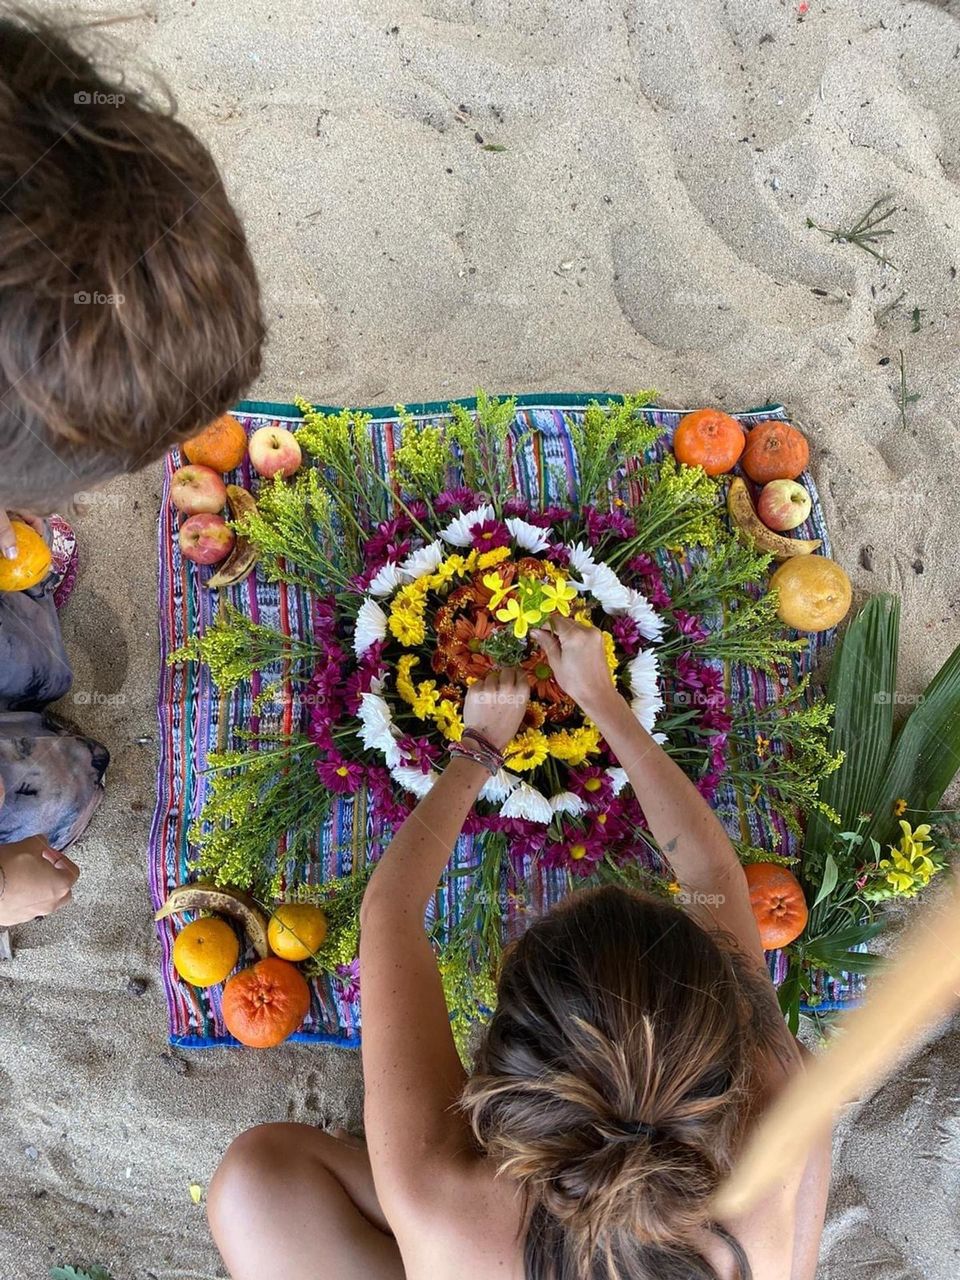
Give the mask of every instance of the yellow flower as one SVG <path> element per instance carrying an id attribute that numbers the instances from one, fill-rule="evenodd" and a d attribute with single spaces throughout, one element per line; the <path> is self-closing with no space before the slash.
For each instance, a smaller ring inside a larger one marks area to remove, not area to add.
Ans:
<path id="1" fill-rule="evenodd" d="M 755 740 L 757 756 L 762 759 L 766 754 L 771 744 L 769 739 L 758 733 Z"/>
<path id="2" fill-rule="evenodd" d="M 615 643 L 612 634 L 606 631 L 602 631 L 602 637 L 605 657 L 607 665 L 611 675 L 614 675 L 618 666 L 618 660 L 616 652 Z"/>
<path id="3" fill-rule="evenodd" d="M 402 646 L 409 648 L 417 646 L 423 643 L 425 636 L 425 626 L 422 618 L 408 610 L 393 610 L 389 620 L 389 629 Z"/>
<path id="4" fill-rule="evenodd" d="M 495 565 L 509 558 L 511 552 L 509 547 L 503 546 L 480 554 L 477 561 L 477 568 L 482 571 Z"/>
<path id="5" fill-rule="evenodd" d="M 584 763 L 588 756 L 599 751 L 600 732 L 594 725 L 585 725 L 575 730 L 561 730 L 548 736 L 548 751 L 552 757 L 574 767 Z"/>
<path id="6" fill-rule="evenodd" d="M 582 607 L 573 613 L 574 620 L 586 626 L 593 626 L 592 620 L 589 611 L 586 607 Z"/>
<path id="7" fill-rule="evenodd" d="M 439 702 L 434 713 L 434 719 L 441 733 L 449 740 L 459 741 L 462 736 L 464 725 L 458 709 L 454 703 L 446 698 Z"/>
<path id="8" fill-rule="evenodd" d="M 893 812 L 896 817 L 901 817 L 906 811 L 908 806 L 906 800 L 902 798 L 897 798 L 893 804 Z"/>
<path id="9" fill-rule="evenodd" d="M 430 589 L 437 589 L 445 585 L 462 572 L 464 563 L 462 555 L 453 555 L 440 562 L 435 571 L 427 579 Z"/>
<path id="10" fill-rule="evenodd" d="M 492 593 L 488 608 L 496 609 L 506 597 L 512 593 L 513 587 L 504 583 L 502 579 L 498 573 L 493 572 L 483 575 L 482 584 Z"/>
<path id="11" fill-rule="evenodd" d="M 416 699 L 416 690 L 409 675 L 419 659 L 413 654 L 405 654 L 397 661 L 396 687 L 398 695 L 408 704 L 413 705 Z"/>
<path id="12" fill-rule="evenodd" d="M 411 705 L 414 713 L 420 720 L 425 720 L 434 716 L 438 707 L 438 695 L 436 691 L 436 681 L 429 680 L 420 683 L 417 688 L 416 696 Z"/>
<path id="13" fill-rule="evenodd" d="M 505 762 L 508 768 L 520 772 L 536 769 L 546 760 L 548 753 L 548 739 L 539 729 L 528 728 L 510 742 L 504 752 Z"/>
<path id="14" fill-rule="evenodd" d="M 530 625 L 535 625 L 543 619 L 540 609 L 525 609 L 516 598 L 512 597 L 506 603 L 504 607 L 497 610 L 496 617 L 501 621 L 513 624 L 513 631 L 515 636 L 522 639 L 527 635 Z"/>
<path id="15" fill-rule="evenodd" d="M 542 588 L 542 599 L 541 608 L 544 613 L 558 612 L 563 616 L 570 616 L 570 602 L 576 599 L 577 591 L 562 578 L 558 578 L 554 583 L 543 583 Z"/>

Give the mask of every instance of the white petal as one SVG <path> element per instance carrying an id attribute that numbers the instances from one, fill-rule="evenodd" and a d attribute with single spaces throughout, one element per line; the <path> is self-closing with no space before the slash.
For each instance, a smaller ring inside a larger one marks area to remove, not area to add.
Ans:
<path id="1" fill-rule="evenodd" d="M 573 816 L 578 816 L 587 810 L 588 806 L 582 798 L 571 792 L 565 791 L 553 796 L 549 802 L 553 814 L 569 814 Z"/>
<path id="2" fill-rule="evenodd" d="M 385 638 L 387 630 L 387 615 L 375 601 L 366 599 L 358 611 L 353 642 L 354 653 L 360 658 L 376 641 Z"/>
<path id="3" fill-rule="evenodd" d="M 388 766 L 392 767 L 401 764 L 402 757 L 393 732 L 392 712 L 384 699 L 375 693 L 366 693 L 361 696 L 359 715 L 361 725 L 360 738 L 367 749 L 378 750 L 383 754 Z"/>
<path id="4" fill-rule="evenodd" d="M 552 820 L 553 812 L 549 802 L 543 794 L 528 784 L 520 782 L 507 798 L 500 810 L 501 817 L 528 820 L 546 825 Z"/>
<path id="5" fill-rule="evenodd" d="M 427 774 L 415 766 L 398 765 L 390 769 L 391 775 L 406 791 L 410 792 L 419 798 L 426 796 L 435 784 L 440 775 L 432 767 Z"/>
<path id="6" fill-rule="evenodd" d="M 436 540 L 412 552 L 402 561 L 399 567 L 401 572 L 410 580 L 415 580 L 423 575 L 433 573 L 444 558 L 445 552 L 442 543 Z"/>
<path id="7" fill-rule="evenodd" d="M 660 745 L 662 745 L 668 741 L 668 736 L 662 732 L 652 733 L 652 740 Z"/>
<path id="8" fill-rule="evenodd" d="M 520 780 L 516 775 L 505 769 L 501 769 L 496 775 L 491 776 L 481 789 L 479 798 L 492 803 L 499 803 L 507 798 L 514 789 L 520 784 Z"/>
<path id="9" fill-rule="evenodd" d="M 625 770 L 617 766 L 608 768 L 606 772 L 612 786 L 614 796 L 619 795 L 622 790 L 628 785 L 629 780 Z"/>
<path id="10" fill-rule="evenodd" d="M 550 544 L 544 530 L 521 519 L 515 517 L 508 518 L 505 522 L 515 542 L 522 548 L 534 553 L 545 550 Z"/>
<path id="11" fill-rule="evenodd" d="M 472 529 L 477 525 L 494 518 L 494 509 L 490 504 L 485 504 L 479 508 L 469 513 L 463 513 L 450 522 L 446 528 L 441 531 L 441 538 L 453 545 L 466 547 L 472 543 Z"/>
<path id="12" fill-rule="evenodd" d="M 597 564 L 583 573 L 584 580 L 590 592 L 608 614 L 626 610 L 631 602 L 631 591 L 607 565 Z"/>
<path id="13" fill-rule="evenodd" d="M 649 732 L 653 731 L 657 716 L 664 706 L 662 697 L 658 694 L 653 697 L 642 695 L 634 698 L 631 703 L 631 709 L 638 722 Z"/>
<path id="14" fill-rule="evenodd" d="M 380 597 L 389 595 L 399 586 L 409 580 L 394 561 L 387 561 L 377 573 L 370 583 L 368 590 L 372 596 Z"/>
<path id="15" fill-rule="evenodd" d="M 626 670 L 629 678 L 631 691 L 634 696 L 643 696 L 650 698 L 656 696 L 659 690 L 659 665 L 654 650 L 642 650 L 626 664 Z"/>
<path id="16" fill-rule="evenodd" d="M 631 617 L 636 623 L 642 634 L 649 639 L 661 639 L 664 631 L 664 622 L 662 618 L 653 608 L 643 594 L 634 589 L 630 589 L 630 600 L 626 609 L 627 616 Z"/>
<path id="17" fill-rule="evenodd" d="M 591 550 L 580 543 L 567 548 L 572 567 L 584 577 L 596 565 Z"/>

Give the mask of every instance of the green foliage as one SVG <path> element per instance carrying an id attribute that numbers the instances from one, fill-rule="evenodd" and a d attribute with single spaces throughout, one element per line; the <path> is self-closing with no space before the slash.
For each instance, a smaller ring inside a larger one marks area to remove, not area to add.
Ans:
<path id="1" fill-rule="evenodd" d="M 590 402 L 580 423 L 568 417 L 566 423 L 577 458 L 579 478 L 579 497 L 582 504 L 602 502 L 626 462 L 643 460 L 646 452 L 663 434 L 663 427 L 646 422 L 641 410 L 655 400 L 657 393 L 654 389 L 623 397 L 622 402 L 610 401 L 602 405 L 596 401 Z"/>
<path id="2" fill-rule="evenodd" d="M 452 1034 L 462 1061 L 467 1065 L 471 1037 L 474 1027 L 488 1021 L 497 1001 L 496 982 L 489 964 L 478 960 L 467 938 L 459 931 L 450 941 L 441 945 L 437 953 L 437 962 L 449 1014 Z"/>
<path id="3" fill-rule="evenodd" d="M 51 1268 L 49 1272 L 49 1280 L 112 1280 L 106 1270 L 95 1265 L 87 1269 L 79 1269 L 72 1266 L 56 1266 Z"/>
<path id="4" fill-rule="evenodd" d="M 516 399 L 498 400 L 490 398 L 482 391 L 477 391 L 476 410 L 471 412 L 462 405 L 454 403 L 450 405 L 451 418 L 448 428 L 448 438 L 459 448 L 465 484 L 487 494 L 499 514 L 504 500 L 514 487 L 508 444 L 516 417 Z M 515 447 L 519 448 L 523 441 L 517 440 Z"/>
<path id="5" fill-rule="evenodd" d="M 307 902 L 322 907 L 327 919 L 328 933 L 324 943 L 306 964 L 307 971 L 314 975 L 335 973 L 337 966 L 350 964 L 359 954 L 359 916 L 361 903 L 375 865 L 371 863 L 348 875 L 330 880 L 320 885 L 301 885 L 293 892 L 293 900 L 300 902 Z"/>
<path id="6" fill-rule="evenodd" d="M 349 589 L 349 576 L 363 565 L 352 508 L 348 508 L 346 520 L 351 536 L 344 535 L 344 509 L 325 486 L 322 472 L 316 467 L 306 466 L 290 482 L 279 474 L 270 482 L 264 482 L 258 493 L 257 511 L 248 513 L 233 523 L 237 532 L 251 541 L 259 553 L 259 568 L 270 581 L 281 580 L 321 593 L 335 588 Z"/>
<path id="7" fill-rule="evenodd" d="M 440 426 L 419 423 L 399 405 L 397 410 L 402 430 L 399 444 L 394 452 L 393 463 L 395 476 L 402 490 L 431 503 L 446 486 L 447 471 L 452 461 L 451 450 L 444 431 Z"/>
<path id="8" fill-rule="evenodd" d="M 712 609 L 718 600 L 740 596 L 746 587 L 766 583 L 772 558 L 768 553 L 759 552 L 734 537 L 724 540 L 694 561 L 695 569 L 684 581 L 675 580 L 670 586 L 671 607 L 696 612 Z"/>
<path id="9" fill-rule="evenodd" d="M 636 537 L 625 541 L 607 560 L 615 568 L 640 552 L 650 554 L 664 548 L 674 551 L 682 551 L 690 547 L 712 548 L 728 534 L 723 523 L 720 483 L 699 468 L 677 463 L 671 454 L 667 454 L 659 464 L 650 464 L 642 468 L 638 476 L 643 493 L 639 504 L 629 512 L 637 528 Z"/>
<path id="10" fill-rule="evenodd" d="M 190 661 L 206 663 L 221 692 L 230 692 L 242 681 L 278 662 L 315 661 L 323 655 L 312 644 L 295 640 L 274 629 L 255 622 L 225 601 L 215 619 L 202 635 L 191 636 L 186 644 L 168 656 L 168 664 Z"/>
<path id="11" fill-rule="evenodd" d="M 725 608 L 720 628 L 704 640 L 698 651 L 704 656 L 731 662 L 742 662 L 767 670 L 790 661 L 794 653 L 804 650 L 807 646 L 806 639 L 788 639 L 778 617 L 776 593 L 770 592 L 758 598 L 744 595 Z"/>
<path id="12" fill-rule="evenodd" d="M 266 902 L 277 899 L 284 876 L 294 883 L 315 853 L 315 842 L 329 811 L 331 799 L 314 770 L 318 750 L 303 737 L 282 738 L 272 749 L 231 751 L 209 755 L 210 784 L 203 811 L 190 829 L 190 838 L 195 846 L 195 868 L 217 884 L 244 888 Z"/>

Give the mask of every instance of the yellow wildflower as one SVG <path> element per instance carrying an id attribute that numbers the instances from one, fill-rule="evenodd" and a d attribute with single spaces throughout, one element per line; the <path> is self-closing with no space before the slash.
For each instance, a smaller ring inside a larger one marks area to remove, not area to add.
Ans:
<path id="1" fill-rule="evenodd" d="M 506 601 L 505 607 L 496 610 L 496 617 L 501 621 L 513 624 L 513 632 L 516 637 L 522 639 L 527 635 L 530 626 L 542 622 L 542 614 L 539 608 L 525 608 L 514 596 Z"/>
<path id="2" fill-rule="evenodd" d="M 410 610 L 402 610 L 395 609 L 391 613 L 388 625 L 391 632 L 402 646 L 409 648 L 418 646 L 424 642 L 425 636 L 425 627 L 423 619 Z"/>
<path id="3" fill-rule="evenodd" d="M 539 729 L 527 728 L 510 742 L 504 752 L 506 766 L 514 771 L 521 772 L 535 769 L 545 762 L 548 754 L 548 739 Z"/>
<path id="4" fill-rule="evenodd" d="M 492 593 L 488 608 L 496 609 L 509 594 L 513 591 L 513 587 L 504 583 L 498 572 L 485 573 L 482 579 L 482 584 Z"/>
<path id="5" fill-rule="evenodd" d="M 419 719 L 424 720 L 433 717 L 437 710 L 439 701 L 438 695 L 436 691 L 436 682 L 432 680 L 420 682 L 417 688 L 416 695 L 411 705 L 414 713 Z"/>
<path id="6" fill-rule="evenodd" d="M 906 800 L 902 798 L 897 798 L 893 804 L 893 812 L 896 817 L 901 817 L 906 811 L 908 806 Z"/>
<path id="7" fill-rule="evenodd" d="M 563 616 L 569 616 L 571 607 L 570 602 L 576 599 L 576 591 L 565 579 L 561 578 L 555 580 L 552 584 L 548 582 L 542 585 L 542 599 L 541 608 L 544 613 L 558 612 Z"/>
<path id="8" fill-rule="evenodd" d="M 758 733 L 755 740 L 757 756 L 762 759 L 766 754 L 771 744 L 769 739 Z"/>
<path id="9" fill-rule="evenodd" d="M 438 589 L 453 580 L 463 569 L 464 561 L 461 555 L 453 555 L 440 562 L 432 574 L 427 577 L 427 582 L 430 589 Z"/>
<path id="10" fill-rule="evenodd" d="M 600 732 L 592 725 L 585 725 L 575 730 L 561 730 L 548 736 L 548 751 L 552 757 L 574 767 L 584 763 L 588 756 L 599 751 Z"/>

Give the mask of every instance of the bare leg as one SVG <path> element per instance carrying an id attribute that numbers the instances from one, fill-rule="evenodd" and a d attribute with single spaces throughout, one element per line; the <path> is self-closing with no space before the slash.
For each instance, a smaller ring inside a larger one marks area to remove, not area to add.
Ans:
<path id="1" fill-rule="evenodd" d="M 213 1179 L 208 1194 L 208 1215 L 213 1237 L 234 1280 L 271 1280 L 278 1275 L 302 1280 L 405 1280 L 400 1254 L 378 1203 L 365 1146 L 298 1124 L 268 1124 L 247 1131 L 232 1143 Z"/>

